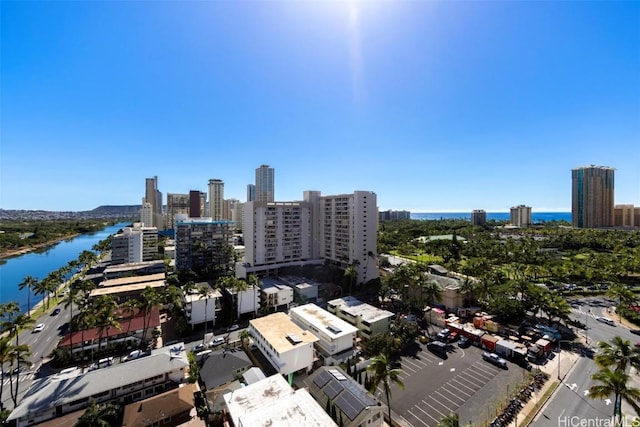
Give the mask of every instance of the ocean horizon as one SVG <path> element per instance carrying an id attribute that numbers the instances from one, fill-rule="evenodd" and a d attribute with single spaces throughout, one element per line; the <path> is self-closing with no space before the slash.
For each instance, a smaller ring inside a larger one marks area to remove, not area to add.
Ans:
<path id="1" fill-rule="evenodd" d="M 471 220 L 471 212 L 412 212 L 410 218 L 420 220 L 432 220 L 455 219 L 462 219 Z M 571 223 L 571 212 L 532 212 L 531 214 L 533 223 L 537 223 L 555 221 L 566 221 Z M 510 218 L 510 212 L 487 212 L 486 215 L 487 220 L 504 221 L 508 221 Z"/>

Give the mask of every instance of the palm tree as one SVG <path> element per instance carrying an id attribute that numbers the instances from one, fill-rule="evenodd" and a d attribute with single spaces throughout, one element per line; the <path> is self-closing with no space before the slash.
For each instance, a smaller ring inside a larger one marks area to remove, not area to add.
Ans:
<path id="1" fill-rule="evenodd" d="M 435 301 L 441 301 L 442 297 L 443 291 L 439 284 L 434 281 L 430 280 L 425 283 L 421 286 L 421 291 L 426 298 L 430 305 Z M 432 311 L 432 307 L 429 311 L 429 326 L 427 330 L 429 337 L 430 337 Z"/>
<path id="2" fill-rule="evenodd" d="M 205 331 L 203 337 L 203 343 L 204 345 L 206 335 L 207 333 L 207 327 L 208 317 L 207 319 L 208 311 L 208 304 L 209 298 L 211 295 L 211 290 L 209 285 L 208 284 L 204 284 L 198 288 L 198 291 L 199 299 L 203 299 L 204 297 L 205 303 L 205 320 L 204 318 Z"/>
<path id="3" fill-rule="evenodd" d="M 94 300 L 92 305 L 94 314 L 95 323 L 98 328 L 98 351 L 102 350 L 101 349 L 102 338 L 105 331 L 107 331 L 112 327 L 120 330 L 120 325 L 115 318 L 115 314 L 118 308 L 118 305 L 112 296 L 108 295 L 101 295 Z"/>
<path id="4" fill-rule="evenodd" d="M 602 399 L 608 398 L 612 393 L 614 396 L 613 415 L 617 425 L 622 425 L 622 413 L 621 404 L 623 400 L 630 404 L 639 415 L 640 413 L 640 389 L 628 386 L 629 377 L 624 371 L 618 370 L 612 371 L 607 367 L 592 375 L 592 379 L 601 383 L 589 387 L 589 397 L 593 399 L 597 398 Z"/>
<path id="5" fill-rule="evenodd" d="M 121 306 L 123 310 L 123 315 L 125 311 L 128 315 L 128 325 L 126 335 L 129 336 L 132 321 L 135 315 L 137 308 L 139 304 L 137 300 L 132 298 L 124 302 Z"/>
<path id="6" fill-rule="evenodd" d="M 372 359 L 370 364 L 367 368 L 368 371 L 372 373 L 372 379 L 369 390 L 373 395 L 381 381 L 383 384 L 383 389 L 387 400 L 389 423 L 391 423 L 391 408 L 390 404 L 391 390 L 391 383 L 396 384 L 399 388 L 403 389 L 404 385 L 399 377 L 402 370 L 392 368 L 391 361 L 386 353 L 382 353 Z"/>
<path id="7" fill-rule="evenodd" d="M 619 371 L 626 372 L 627 366 L 630 366 L 640 371 L 640 348 L 634 347 L 629 340 L 625 340 L 619 336 L 616 336 L 610 340 L 610 343 L 602 341 L 597 344 L 601 352 L 594 358 L 595 362 L 602 368 L 608 368 L 613 366 L 615 371 Z"/>
<path id="8" fill-rule="evenodd" d="M 73 335 L 74 331 L 72 326 L 73 322 L 73 307 L 80 304 L 80 297 L 76 288 L 70 288 L 65 298 L 63 298 L 63 306 L 65 309 L 69 308 L 69 328 L 68 328 L 70 340 L 70 353 L 73 358 Z"/>
<path id="9" fill-rule="evenodd" d="M 239 335 L 243 348 L 246 349 L 248 343 L 251 335 L 247 329 L 243 329 L 240 333 Z"/>
<path id="10" fill-rule="evenodd" d="M 256 292 L 258 291 L 259 287 L 259 281 L 258 277 L 254 274 L 250 274 L 248 277 L 248 284 L 253 287 L 254 293 L 254 318 L 257 314 L 257 307 L 255 303 L 256 299 Z"/>
<path id="11" fill-rule="evenodd" d="M 99 404 L 92 398 L 90 398 L 89 406 L 84 413 L 78 420 L 75 425 L 75 427 L 109 427 L 115 424 L 116 418 L 118 414 L 118 409 L 114 404 L 110 403 Z"/>
<path id="12" fill-rule="evenodd" d="M 349 293 L 351 296 L 354 282 L 357 282 L 358 276 L 357 266 L 359 265 L 359 260 L 356 259 L 347 265 L 344 271 L 344 277 L 349 280 Z"/>
<path id="13" fill-rule="evenodd" d="M 35 289 L 35 285 L 38 283 L 38 279 L 30 275 L 27 275 L 21 283 L 20 282 L 17 289 L 22 290 L 26 288 L 28 293 L 27 296 L 28 296 L 27 303 L 27 313 L 29 316 L 30 312 L 30 300 L 31 292 Z"/>
<path id="14" fill-rule="evenodd" d="M 148 285 L 141 294 L 142 298 L 139 303 L 139 308 L 143 311 L 145 315 L 143 325 L 143 340 L 146 344 L 147 339 L 146 336 L 150 324 L 152 309 L 161 305 L 161 296 L 158 291 Z"/>
<path id="15" fill-rule="evenodd" d="M 11 346 L 8 352 L 8 360 L 10 368 L 9 375 L 10 392 L 14 407 L 17 406 L 17 399 L 19 392 L 19 385 L 20 383 L 19 379 L 22 366 L 31 366 L 31 362 L 28 360 L 28 356 L 31 354 L 27 345 L 14 345 L 16 346 Z M 13 387 L 13 377 L 15 373 L 15 390 Z"/>
<path id="16" fill-rule="evenodd" d="M 238 310 L 236 311 L 237 315 L 237 320 L 239 320 L 240 312 L 242 308 L 242 294 L 248 290 L 248 283 L 243 280 L 235 278 L 234 276 L 231 276 L 232 279 L 231 282 L 235 291 L 238 296 L 239 301 L 238 304 Z"/>
<path id="17" fill-rule="evenodd" d="M 0 379 L 5 378 L 5 372 L 4 368 L 5 364 L 9 362 L 9 357 L 12 347 L 9 336 L 5 336 L 0 338 Z M 2 398 L 4 387 L 0 386 L 0 411 L 4 410 L 4 406 Z"/>

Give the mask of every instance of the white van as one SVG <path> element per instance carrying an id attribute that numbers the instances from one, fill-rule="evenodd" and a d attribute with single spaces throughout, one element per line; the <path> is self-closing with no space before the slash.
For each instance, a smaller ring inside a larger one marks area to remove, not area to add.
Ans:
<path id="1" fill-rule="evenodd" d="M 122 361 L 124 362 L 137 359 L 143 356 L 144 355 L 144 351 L 142 350 L 135 350 L 131 352 L 130 353 L 129 355 L 124 357 Z"/>
<path id="2" fill-rule="evenodd" d="M 603 323 L 607 324 L 611 326 L 615 326 L 615 322 L 612 320 L 608 318 L 604 317 L 597 317 L 596 320 Z"/>

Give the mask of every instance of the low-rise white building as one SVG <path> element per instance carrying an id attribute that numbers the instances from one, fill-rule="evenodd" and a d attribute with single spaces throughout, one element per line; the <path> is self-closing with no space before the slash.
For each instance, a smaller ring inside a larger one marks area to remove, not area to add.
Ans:
<path id="1" fill-rule="evenodd" d="M 249 332 L 254 339 L 254 343 L 279 373 L 285 375 L 305 369 L 309 370 L 313 367 L 314 357 L 314 345 L 319 339 L 310 332 L 301 328 L 292 321 L 286 313 L 274 313 L 267 316 L 249 321 Z"/>
<path id="2" fill-rule="evenodd" d="M 234 426 L 239 427 L 267 426 L 290 427 L 333 427 L 338 426 L 318 403 L 313 398 L 305 388 L 294 390 L 281 375 L 277 374 L 226 394 L 223 396 Z"/>
<path id="3" fill-rule="evenodd" d="M 294 299 L 294 291 L 291 287 L 281 283 L 278 279 L 264 278 L 261 282 L 260 296 L 261 300 L 261 306 L 269 308 L 272 311 L 288 310 L 290 305 Z"/>
<path id="4" fill-rule="evenodd" d="M 246 313 L 257 313 L 261 306 L 260 303 L 260 289 L 249 284 L 245 291 L 238 292 L 235 288 L 225 288 L 224 290 L 228 297 L 227 301 L 231 303 L 236 313 L 237 318 Z"/>
<path id="5" fill-rule="evenodd" d="M 392 312 L 375 307 L 365 303 L 351 296 L 341 297 L 328 302 L 328 311 L 343 319 L 350 324 L 358 328 L 360 337 L 368 339 L 375 335 L 388 332 L 390 323 L 395 316 Z"/>
<path id="6" fill-rule="evenodd" d="M 310 302 L 316 302 L 318 298 L 318 291 L 319 287 L 317 283 L 303 277 L 293 276 L 280 276 L 279 280 L 293 289 L 297 301 Z"/>
<path id="7" fill-rule="evenodd" d="M 342 362 L 353 355 L 353 348 L 358 329 L 354 326 L 312 303 L 290 309 L 289 315 L 292 320 L 303 328 L 309 330 L 319 339 L 315 344 L 316 349 L 323 356 L 325 365 Z"/>
<path id="8" fill-rule="evenodd" d="M 188 323 L 192 326 L 206 322 L 211 322 L 215 326 L 217 315 L 222 309 L 221 299 L 222 295 L 219 289 L 213 287 L 207 282 L 196 283 L 195 287 L 184 294 L 184 303 L 185 315 Z M 201 293 L 200 289 L 207 289 L 206 297 Z"/>

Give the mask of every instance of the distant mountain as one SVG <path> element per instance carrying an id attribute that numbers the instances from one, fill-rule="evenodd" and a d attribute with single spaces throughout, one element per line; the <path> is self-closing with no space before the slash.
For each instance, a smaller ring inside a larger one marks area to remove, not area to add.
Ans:
<path id="1" fill-rule="evenodd" d="M 141 205 L 102 205 L 90 211 L 86 211 L 85 213 L 95 216 L 109 216 L 107 217 L 120 216 L 126 217 L 131 216 L 140 216 Z"/>

